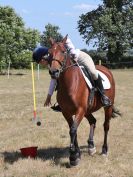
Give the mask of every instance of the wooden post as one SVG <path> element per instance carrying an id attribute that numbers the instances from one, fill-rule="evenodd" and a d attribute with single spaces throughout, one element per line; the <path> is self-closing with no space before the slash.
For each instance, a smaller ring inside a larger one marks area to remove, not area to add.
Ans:
<path id="1" fill-rule="evenodd" d="M 9 59 L 8 68 L 8 78 L 9 80 L 10 70 L 10 65 L 11 63 Z"/>
<path id="2" fill-rule="evenodd" d="M 101 60 L 99 60 L 99 65 L 101 65 Z"/>
<path id="3" fill-rule="evenodd" d="M 40 66 L 39 68 L 40 65 L 38 63 L 38 81 L 40 77 Z"/>

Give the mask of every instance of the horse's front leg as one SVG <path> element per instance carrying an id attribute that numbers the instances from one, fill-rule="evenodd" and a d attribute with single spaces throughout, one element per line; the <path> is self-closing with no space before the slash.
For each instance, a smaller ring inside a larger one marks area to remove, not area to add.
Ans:
<path id="1" fill-rule="evenodd" d="M 77 165 L 80 159 L 80 150 L 78 144 L 77 138 L 77 134 L 78 122 L 76 120 L 75 116 L 73 116 L 71 124 L 69 125 L 70 127 L 70 133 L 69 131 L 70 135 L 70 142 L 71 140 L 70 145 L 70 155 L 69 159 L 70 161 L 70 165 L 74 166 Z"/>
<path id="2" fill-rule="evenodd" d="M 104 142 L 102 148 L 102 153 L 103 155 L 107 155 L 108 149 L 107 139 L 108 135 L 109 128 L 111 116 L 112 114 L 112 107 L 107 107 L 109 108 L 105 108 L 105 120 L 103 125 L 104 127 Z"/>
<path id="3" fill-rule="evenodd" d="M 86 115 L 87 120 L 88 120 L 90 125 L 90 129 L 88 143 L 88 152 L 90 155 L 94 155 L 96 152 L 96 148 L 94 144 L 94 138 L 93 140 L 95 127 L 96 125 L 96 121 L 95 117 L 91 114 L 87 116 Z"/>

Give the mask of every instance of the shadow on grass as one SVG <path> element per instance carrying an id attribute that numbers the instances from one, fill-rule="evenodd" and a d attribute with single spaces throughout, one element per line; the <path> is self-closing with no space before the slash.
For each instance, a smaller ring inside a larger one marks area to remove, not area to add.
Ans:
<path id="1" fill-rule="evenodd" d="M 60 162 L 60 159 L 63 158 L 68 157 L 69 155 L 69 148 L 64 148 L 52 147 L 48 147 L 50 148 L 42 149 L 38 149 L 37 151 L 37 155 L 35 159 L 37 158 L 38 159 L 42 159 L 43 161 L 50 160 L 52 160 L 57 166 Z M 12 151 L 14 152 L 10 152 L 4 151 L 6 152 L 0 152 L 0 153 L 4 160 L 4 162 L 12 164 L 20 159 L 25 159 L 28 157 L 24 157 L 21 153 L 22 152 Z"/>
<path id="2" fill-rule="evenodd" d="M 59 165 L 63 166 L 67 168 L 69 168 L 69 148 L 67 147 L 63 148 L 53 147 L 48 147 L 50 148 L 43 149 L 39 149 L 37 150 L 37 154 L 36 158 L 32 158 L 35 159 L 33 160 L 40 159 L 44 161 L 51 160 L 55 165 Z M 0 153 L 3 158 L 4 162 L 7 163 L 12 164 L 20 159 L 25 159 L 28 157 L 24 157 L 21 153 L 22 152 L 9 152 L 5 151 Z M 88 147 L 86 146 L 81 146 L 80 149 L 81 149 L 81 153 L 86 153 L 86 150 L 84 150 Z M 64 158 L 68 158 L 68 162 L 63 163 L 62 161 L 61 163 L 61 159 Z"/>
<path id="3" fill-rule="evenodd" d="M 37 158 L 39 158 L 45 161 L 47 160 L 51 160 L 53 161 L 55 165 L 59 165 L 60 163 L 61 158 L 68 158 L 69 156 L 69 149 L 68 147 L 64 148 L 52 147 L 50 147 L 46 149 L 38 149 Z"/>
<path id="4" fill-rule="evenodd" d="M 17 73 L 9 73 L 10 76 L 16 75 L 17 76 L 22 76 L 27 74 L 19 72 Z M 7 72 L 3 72 L 1 73 L 0 71 L 0 75 L 3 76 L 8 75 L 8 73 Z"/>

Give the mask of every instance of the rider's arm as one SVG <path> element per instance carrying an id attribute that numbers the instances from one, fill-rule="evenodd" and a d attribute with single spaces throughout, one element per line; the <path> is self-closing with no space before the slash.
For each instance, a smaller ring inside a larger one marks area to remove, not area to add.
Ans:
<path id="1" fill-rule="evenodd" d="M 56 79 L 51 78 L 50 84 L 48 92 L 48 94 L 52 96 L 54 91 L 57 84 L 57 83 Z"/>
<path id="2" fill-rule="evenodd" d="M 44 106 L 50 106 L 51 104 L 51 96 L 52 96 L 54 91 L 57 84 L 57 83 L 56 79 L 51 79 L 49 88 L 47 97 L 44 103 Z"/>
<path id="3" fill-rule="evenodd" d="M 72 55 L 74 60 L 77 61 L 79 54 L 79 49 L 76 49 L 71 40 L 69 39 L 71 38 L 67 38 L 66 42 L 66 46 L 70 53 Z"/>

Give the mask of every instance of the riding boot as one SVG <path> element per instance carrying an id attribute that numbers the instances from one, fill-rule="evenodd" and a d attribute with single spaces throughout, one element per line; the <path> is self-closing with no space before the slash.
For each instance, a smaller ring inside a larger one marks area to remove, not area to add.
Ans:
<path id="1" fill-rule="evenodd" d="M 111 106 L 111 102 L 107 96 L 105 95 L 105 91 L 103 87 L 102 80 L 99 74 L 98 76 L 98 78 L 99 79 L 95 80 L 96 87 L 97 87 L 99 91 L 101 96 L 101 100 L 104 107 L 106 107 Z"/>
<path id="2" fill-rule="evenodd" d="M 53 111 L 57 112 L 61 112 L 61 109 L 59 105 L 57 104 L 56 106 L 56 102 L 52 107 L 51 105 L 51 109 L 53 109 Z"/>

